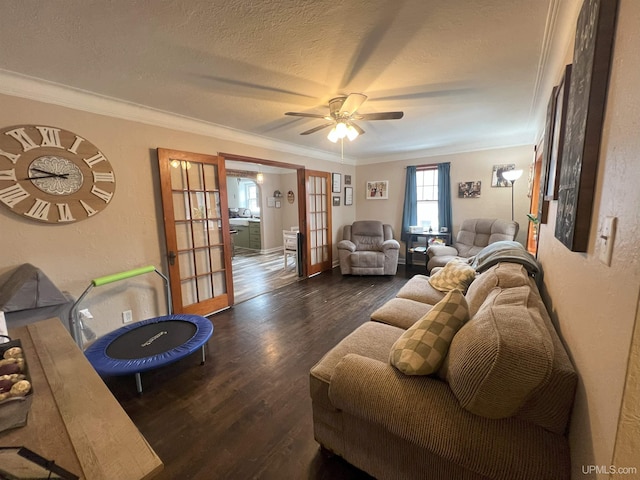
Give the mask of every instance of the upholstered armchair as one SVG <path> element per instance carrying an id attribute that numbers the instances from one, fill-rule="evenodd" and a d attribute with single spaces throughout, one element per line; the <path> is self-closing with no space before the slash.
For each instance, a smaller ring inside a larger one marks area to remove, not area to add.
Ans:
<path id="1" fill-rule="evenodd" d="M 514 241 L 519 229 L 519 224 L 514 221 L 508 221 L 492 218 L 478 218 L 476 219 L 466 219 L 462 223 L 453 246 L 435 245 L 430 246 L 427 250 L 428 260 L 427 269 L 430 273 L 433 268 L 443 266 L 452 259 L 457 258 L 467 259 L 474 256 L 489 244 L 499 241 L 507 240 Z"/>
<path id="2" fill-rule="evenodd" d="M 379 221 L 357 221 L 350 225 L 344 225 L 343 230 L 343 239 L 337 245 L 339 256 L 340 269 L 342 274 L 365 275 L 396 275 L 400 244 L 394 239 L 392 227 Z"/>

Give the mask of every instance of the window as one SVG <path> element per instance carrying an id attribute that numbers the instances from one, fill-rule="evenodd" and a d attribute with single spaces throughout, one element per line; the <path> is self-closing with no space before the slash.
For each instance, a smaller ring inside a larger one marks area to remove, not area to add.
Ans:
<path id="1" fill-rule="evenodd" d="M 435 232 L 439 232 L 438 215 L 438 173 L 437 168 L 424 168 L 416 170 L 417 208 L 417 224 L 423 227 L 424 231 L 431 229 Z"/>
<path id="2" fill-rule="evenodd" d="M 238 178 L 238 197 L 237 206 L 241 208 L 246 208 L 251 210 L 252 215 L 259 216 L 260 212 L 259 193 L 259 188 L 253 179 L 243 178 Z"/>
<path id="3" fill-rule="evenodd" d="M 246 184 L 246 200 L 247 208 L 251 209 L 253 213 L 254 212 L 259 212 L 258 197 L 258 186 L 255 183 L 251 184 Z"/>

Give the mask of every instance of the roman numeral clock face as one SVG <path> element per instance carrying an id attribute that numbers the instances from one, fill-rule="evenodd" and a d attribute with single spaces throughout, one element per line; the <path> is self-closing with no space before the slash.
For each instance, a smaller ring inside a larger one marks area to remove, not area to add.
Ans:
<path id="1" fill-rule="evenodd" d="M 22 125 L 0 129 L 0 203 L 16 214 L 31 220 L 55 224 L 72 223 L 91 217 L 107 207 L 114 195 L 116 180 L 111 164 L 98 148 L 85 139 L 71 132 L 55 127 L 32 125 Z"/>

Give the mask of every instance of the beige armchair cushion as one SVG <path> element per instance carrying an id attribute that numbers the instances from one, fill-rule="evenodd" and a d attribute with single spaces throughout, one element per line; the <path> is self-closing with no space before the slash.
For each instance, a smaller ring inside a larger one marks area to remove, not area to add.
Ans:
<path id="1" fill-rule="evenodd" d="M 464 258 L 468 258 L 475 255 L 488 245 L 495 242 L 505 240 L 514 240 L 519 230 L 519 224 L 514 221 L 508 221 L 492 218 L 477 218 L 473 219 L 467 219 L 463 221 L 458 232 L 453 246 L 432 246 L 427 249 L 427 253 L 429 258 L 427 265 L 428 272 L 435 267 L 442 266 L 457 257 Z"/>
<path id="2" fill-rule="evenodd" d="M 394 343 L 390 353 L 389 362 L 406 375 L 429 375 L 437 371 L 446 355 L 451 341 L 458 330 L 468 319 L 468 308 L 465 298 L 460 290 L 452 290 L 421 319 L 412 326 Z"/>
<path id="3" fill-rule="evenodd" d="M 392 227 L 379 221 L 369 220 L 367 221 L 357 221 L 352 224 L 343 226 L 343 239 L 337 245 L 340 268 L 343 275 L 349 274 L 360 275 L 396 275 L 400 245 L 393 237 Z"/>

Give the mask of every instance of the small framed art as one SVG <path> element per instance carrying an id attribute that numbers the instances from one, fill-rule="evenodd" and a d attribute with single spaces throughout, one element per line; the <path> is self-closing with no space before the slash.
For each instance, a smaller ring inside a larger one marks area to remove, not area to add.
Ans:
<path id="1" fill-rule="evenodd" d="M 341 187 L 341 174 L 337 173 L 332 173 L 332 193 L 340 193 L 342 188 Z"/>
<path id="2" fill-rule="evenodd" d="M 458 196 L 460 198 L 479 198 L 481 191 L 481 181 L 477 180 L 479 181 L 475 181 L 461 182 L 459 183 Z"/>
<path id="3" fill-rule="evenodd" d="M 353 187 L 345 187 L 345 191 L 344 194 L 345 196 L 344 201 L 344 205 L 347 206 L 353 205 Z"/>
<path id="4" fill-rule="evenodd" d="M 388 193 L 389 181 L 366 181 L 366 190 L 365 194 L 367 199 L 388 199 Z"/>
<path id="5" fill-rule="evenodd" d="M 503 171 L 514 170 L 515 168 L 515 164 L 502 164 L 498 165 L 494 165 L 493 167 L 491 187 L 510 187 L 511 183 L 505 179 L 502 175 Z"/>
<path id="6" fill-rule="evenodd" d="M 332 203 L 334 207 L 339 206 L 340 206 L 340 196 L 333 196 L 332 199 L 333 203 Z"/>

